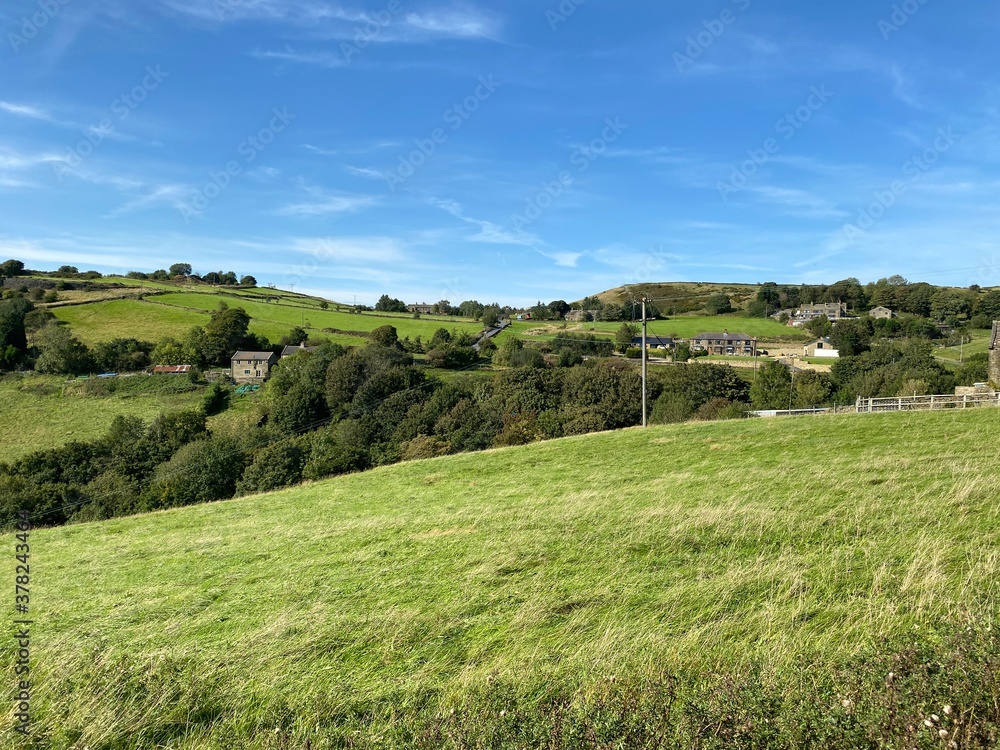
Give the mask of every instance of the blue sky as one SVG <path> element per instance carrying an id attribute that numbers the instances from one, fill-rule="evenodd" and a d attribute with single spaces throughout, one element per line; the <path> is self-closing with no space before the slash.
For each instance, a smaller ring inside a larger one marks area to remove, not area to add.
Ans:
<path id="1" fill-rule="evenodd" d="M 625 283 L 675 280 L 829 282 L 852 275 L 867 281 L 895 273 L 935 283 L 1000 285 L 1000 175 L 1000 69 L 996 47 L 1000 7 L 985 0 L 811 3 L 755 0 L 632 2 L 512 0 L 502 4 L 416 0 L 333 2 L 298 0 L 13 0 L 0 13 L 0 254 L 42 269 L 68 263 L 105 272 L 154 269 L 185 260 L 201 272 L 221 269 L 254 274 L 259 281 L 371 304 L 383 291 L 411 302 L 478 298 L 510 304 L 576 298 Z"/>

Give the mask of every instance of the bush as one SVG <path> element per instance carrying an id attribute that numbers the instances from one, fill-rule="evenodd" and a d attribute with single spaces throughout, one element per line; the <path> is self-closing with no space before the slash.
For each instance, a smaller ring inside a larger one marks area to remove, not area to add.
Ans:
<path id="1" fill-rule="evenodd" d="M 157 467 L 151 484 L 143 496 L 142 507 L 147 510 L 174 507 L 219 500 L 232 497 L 246 465 L 246 457 L 238 442 L 231 438 L 216 437 L 197 440 L 184 446 L 166 462 Z"/>
<path id="2" fill-rule="evenodd" d="M 230 399 L 230 389 L 220 382 L 216 381 L 209 386 L 204 395 L 202 404 L 202 408 L 206 416 L 212 416 L 223 412 L 229 407 Z"/>
<path id="3" fill-rule="evenodd" d="M 330 476 L 364 470 L 370 466 L 370 458 L 361 441 L 352 440 L 352 429 L 343 429 L 343 425 L 335 425 L 312 434 L 310 456 L 303 470 L 303 478 L 313 480 L 321 479 Z"/>
<path id="4" fill-rule="evenodd" d="M 244 495 L 275 490 L 298 483 L 302 480 L 303 471 L 310 454 L 310 441 L 306 435 L 282 440 L 255 451 L 251 462 L 244 472 L 236 487 L 236 494 Z"/>
<path id="5" fill-rule="evenodd" d="M 452 446 L 447 440 L 440 437 L 420 435 L 401 444 L 400 459 L 406 461 L 432 458 L 446 455 L 452 452 Z"/>

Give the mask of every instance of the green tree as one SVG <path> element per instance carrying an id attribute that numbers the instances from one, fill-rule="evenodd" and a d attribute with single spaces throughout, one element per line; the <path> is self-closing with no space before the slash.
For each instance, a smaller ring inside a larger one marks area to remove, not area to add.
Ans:
<path id="1" fill-rule="evenodd" d="M 169 277 L 182 276 L 188 276 L 192 275 L 192 266 L 188 263 L 174 263 L 169 268 Z"/>
<path id="2" fill-rule="evenodd" d="M 824 338 L 830 335 L 833 326 L 826 315 L 822 315 L 807 322 L 803 327 L 812 335 L 818 338 Z"/>
<path id="3" fill-rule="evenodd" d="M 710 315 L 718 315 L 728 313 L 733 310 L 732 301 L 728 295 L 721 293 L 711 295 L 705 306 L 706 311 Z"/>
<path id="4" fill-rule="evenodd" d="M 202 350 L 203 357 L 208 364 L 218 365 L 227 364 L 230 360 L 233 353 L 244 346 L 248 338 L 248 329 L 251 318 L 242 307 L 230 308 L 223 301 L 218 309 L 212 312 L 210 320 L 205 328 L 205 337 Z"/>
<path id="5" fill-rule="evenodd" d="M 92 371 L 94 364 L 87 347 L 74 338 L 67 327 L 50 324 L 35 334 L 35 342 L 40 354 L 34 367 L 38 372 L 57 374 L 79 374 Z"/>
<path id="6" fill-rule="evenodd" d="M 137 340 L 133 338 L 118 338 L 108 342 L 101 342 L 95 346 L 92 353 L 94 361 L 98 369 L 105 372 L 126 372 L 142 370 L 150 364 L 150 353 L 155 349 L 151 343 Z"/>
<path id="7" fill-rule="evenodd" d="M 397 329 L 391 325 L 386 325 L 374 329 L 369 335 L 369 341 L 372 345 L 393 348 L 397 348 L 399 344 Z"/>
<path id="8" fill-rule="evenodd" d="M 310 440 L 308 436 L 302 436 L 283 439 L 255 451 L 251 461 L 236 486 L 236 495 L 244 495 L 266 492 L 299 483 L 302 479 L 303 471 L 310 454 Z"/>
<path id="9" fill-rule="evenodd" d="M 0 353 L 10 351 L 9 358 L 12 363 L 21 357 L 27 350 L 27 328 L 29 316 L 33 316 L 34 308 L 32 303 L 20 297 L 17 297 L 0 302 Z"/>
<path id="10" fill-rule="evenodd" d="M 308 340 L 308 334 L 306 330 L 299 326 L 295 326 L 283 339 L 284 345 L 293 346 L 298 346 L 304 343 Z"/>
<path id="11" fill-rule="evenodd" d="M 493 304 L 485 307 L 482 311 L 480 317 L 482 323 L 485 328 L 491 328 L 497 325 L 503 314 L 501 308 L 497 305 Z"/>
<path id="12" fill-rule="evenodd" d="M 406 305 L 401 300 L 389 297 L 387 294 L 383 294 L 379 299 L 375 306 L 375 311 L 386 312 L 392 312 L 403 313 L 407 312 Z"/>
<path id="13" fill-rule="evenodd" d="M 237 482 L 242 475 L 246 464 L 246 456 L 236 438 L 214 437 L 194 441 L 182 447 L 168 461 L 157 467 L 151 484 L 143 495 L 143 507 L 150 510 L 215 501 L 233 496 Z"/>
<path id="14" fill-rule="evenodd" d="M 639 334 L 639 329 L 636 325 L 628 323 L 623 323 L 616 332 L 615 337 L 615 347 L 618 352 L 623 353 L 633 345 L 633 341 Z"/>
<path id="15" fill-rule="evenodd" d="M 988 292 L 979 299 L 978 306 L 979 313 L 986 316 L 992 321 L 1000 320 L 1000 289 L 995 289 Z"/>
<path id="16" fill-rule="evenodd" d="M 834 348 L 838 350 L 841 357 L 847 357 L 854 356 L 870 349 L 872 331 L 870 319 L 840 320 L 833 328 L 830 335 L 831 342 Z"/>
<path id="17" fill-rule="evenodd" d="M 792 376 L 789 370 L 782 364 L 776 361 L 772 361 L 763 366 L 759 371 L 750 391 L 750 398 L 754 408 L 759 410 L 780 409 L 788 409 L 792 396 Z"/>
<path id="18" fill-rule="evenodd" d="M 496 351 L 493 355 L 492 360 L 495 365 L 506 367 L 513 366 L 516 354 L 523 350 L 524 346 L 522 340 L 513 336 L 509 335 L 502 338 L 498 344 Z"/>
<path id="19" fill-rule="evenodd" d="M 217 380 L 210 385 L 203 396 L 202 405 L 203 410 L 206 416 L 213 416 L 223 412 L 228 408 L 230 401 L 230 392 L 228 388 Z"/>
<path id="20" fill-rule="evenodd" d="M 756 301 L 761 302 L 770 307 L 772 312 L 776 312 L 781 303 L 781 295 L 776 282 L 767 282 L 761 285 L 756 296 Z"/>
<path id="21" fill-rule="evenodd" d="M 806 371 L 795 375 L 794 382 L 793 408 L 800 409 L 807 409 L 822 406 L 829 401 L 832 390 L 832 384 L 828 375 L 824 373 Z"/>
<path id="22" fill-rule="evenodd" d="M 14 259 L 10 259 L 0 264 L 0 278 L 5 277 L 14 277 L 22 275 L 25 269 L 24 263 L 22 261 Z"/>
<path id="23" fill-rule="evenodd" d="M 153 364 L 160 365 L 172 365 L 191 364 L 194 360 L 188 359 L 187 354 L 183 345 L 175 339 L 171 337 L 164 337 L 156 346 L 150 355 L 150 359 Z"/>

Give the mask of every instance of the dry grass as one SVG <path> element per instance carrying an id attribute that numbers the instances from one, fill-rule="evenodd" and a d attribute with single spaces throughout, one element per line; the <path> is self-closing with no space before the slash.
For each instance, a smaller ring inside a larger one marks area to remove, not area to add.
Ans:
<path id="1" fill-rule="evenodd" d="M 400 727 L 429 727 L 476 696 L 486 696 L 482 711 L 465 719 L 489 734 L 503 725 L 499 708 L 528 714 L 562 695 L 598 696 L 611 676 L 643 682 L 667 670 L 696 670 L 692 689 L 709 688 L 723 667 L 757 664 L 777 674 L 807 660 L 819 685 L 837 664 L 868 657 L 883 639 L 927 632 L 963 616 L 987 622 L 998 610 L 1000 513 L 996 501 L 1000 423 L 992 409 L 965 413 L 923 413 L 697 424 L 600 434 L 517 448 L 407 463 L 271 494 L 144 516 L 36 532 L 36 618 L 40 634 L 36 666 L 38 731 L 56 747 L 146 748 L 303 747 L 410 747 Z M 481 746 L 519 746 L 484 739 Z"/>

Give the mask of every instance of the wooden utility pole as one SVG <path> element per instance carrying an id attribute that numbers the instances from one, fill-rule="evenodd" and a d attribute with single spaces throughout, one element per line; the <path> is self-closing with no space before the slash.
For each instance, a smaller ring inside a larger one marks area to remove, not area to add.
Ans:
<path id="1" fill-rule="evenodd" d="M 642 296 L 642 348 L 641 352 L 642 362 L 642 426 L 647 428 L 647 326 L 646 303 L 646 297 Z"/>

